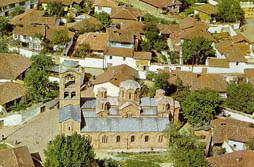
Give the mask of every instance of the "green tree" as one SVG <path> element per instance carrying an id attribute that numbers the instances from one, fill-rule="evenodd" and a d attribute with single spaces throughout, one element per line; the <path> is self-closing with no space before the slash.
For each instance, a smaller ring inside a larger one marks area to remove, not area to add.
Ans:
<path id="1" fill-rule="evenodd" d="M 100 167 L 120 167 L 120 166 L 119 162 L 110 158 L 111 159 L 103 159 L 101 160 L 97 159 L 96 161 L 99 166 Z"/>
<path id="2" fill-rule="evenodd" d="M 169 148 L 171 152 L 171 156 L 173 160 L 174 167 L 208 167 L 208 163 L 203 153 L 204 145 L 198 142 L 195 137 L 189 132 L 180 133 L 179 130 L 181 128 L 181 124 L 177 123 L 178 124 L 170 124 L 168 128 L 166 129 L 165 134 L 165 135 L 168 139 L 169 144 Z"/>
<path id="3" fill-rule="evenodd" d="M 226 104 L 229 108 L 240 111 L 246 113 L 250 114 L 254 113 L 254 85 L 250 84 L 252 83 L 243 82 L 238 83 L 240 84 L 234 83 L 229 84 L 229 85 L 227 89 L 227 95 Z"/>
<path id="4" fill-rule="evenodd" d="M 215 52 L 212 46 L 210 45 L 213 44 L 209 41 L 201 37 L 196 37 L 198 38 L 194 38 L 191 40 L 185 40 L 182 46 L 183 53 L 182 57 L 185 64 L 205 64 L 207 57 L 213 57 L 215 56 Z"/>
<path id="5" fill-rule="evenodd" d="M 81 43 L 74 53 L 73 56 L 78 57 L 84 58 L 91 53 L 92 53 L 92 51 L 90 45 L 87 43 L 83 43 L 82 45 Z"/>
<path id="6" fill-rule="evenodd" d="M 9 52 L 6 42 L 2 40 L 1 42 L 0 40 L 0 53 L 8 53 Z"/>
<path id="7" fill-rule="evenodd" d="M 250 138 L 248 142 L 247 141 L 246 145 L 249 150 L 254 150 L 254 138 Z"/>
<path id="8" fill-rule="evenodd" d="M 191 124 L 195 126 L 201 126 L 207 124 L 213 119 L 215 115 L 220 109 L 221 99 L 218 92 L 212 91 L 208 89 L 203 89 L 196 92 L 193 92 L 187 95 L 181 104 L 183 114 L 185 119 Z"/>
<path id="9" fill-rule="evenodd" d="M 29 69 L 24 81 L 26 89 L 26 94 L 28 98 L 29 99 L 33 102 L 37 103 L 40 102 L 45 102 L 50 100 L 58 95 L 58 84 L 55 82 L 50 82 L 48 78 L 49 77 L 49 73 L 47 70 L 52 68 L 53 64 L 54 64 L 51 58 L 46 56 L 42 54 L 38 55 L 36 55 L 31 57 L 32 63 L 31 68 Z"/>
<path id="10" fill-rule="evenodd" d="M 82 136 L 77 134 L 78 133 L 75 133 L 71 136 L 58 135 L 52 142 L 48 144 L 47 150 L 44 151 L 45 157 L 44 167 L 91 167 L 91 164 L 95 162 L 95 155 L 94 150 L 89 140 Z"/>
<path id="11" fill-rule="evenodd" d="M 2 39 L 5 33 L 6 35 L 8 32 L 8 21 L 6 17 L 0 16 L 0 29 Z"/>
<path id="12" fill-rule="evenodd" d="M 80 34 L 82 34 L 91 32 L 95 32 L 103 29 L 103 25 L 101 24 L 94 24 L 86 22 L 82 25 L 82 26 L 80 30 L 77 32 Z"/>
<path id="13" fill-rule="evenodd" d="M 95 19 L 96 18 L 100 21 L 105 28 L 108 28 L 112 22 L 109 14 L 105 12 L 101 12 L 99 13 L 95 13 L 94 17 L 95 15 Z"/>
<path id="14" fill-rule="evenodd" d="M 179 58 L 180 58 L 179 54 L 173 51 L 169 51 L 166 53 L 170 56 L 169 57 L 171 64 L 178 64 L 179 62 Z"/>
<path id="15" fill-rule="evenodd" d="M 155 91 L 159 89 L 161 89 L 165 90 L 165 94 L 168 95 L 173 94 L 171 93 L 175 92 L 176 88 L 175 85 L 173 85 L 168 82 L 169 76 L 169 74 L 167 73 L 160 73 L 156 75 L 155 74 L 154 81 L 154 85 L 153 89 L 151 89 L 152 92 L 153 90 L 155 95 L 155 92 Z"/>
<path id="16" fill-rule="evenodd" d="M 239 0 L 222 0 L 220 4 L 219 2 L 218 8 L 217 19 L 218 21 L 227 22 L 232 22 L 243 21 L 244 17 L 244 14 L 242 9 L 241 9 Z"/>
<path id="17" fill-rule="evenodd" d="M 21 14 L 25 12 L 24 7 L 23 7 L 17 6 L 19 7 L 15 7 L 15 10 L 14 8 L 13 12 L 10 13 L 10 16 L 13 17 Z"/>
<path id="18" fill-rule="evenodd" d="M 68 35 L 68 30 L 64 29 L 66 30 L 55 30 L 52 34 L 52 35 L 49 40 L 50 40 L 50 43 L 54 45 L 63 45 L 70 41 L 69 34 Z"/>
<path id="19" fill-rule="evenodd" d="M 64 7 L 61 2 L 52 2 L 48 3 L 46 12 L 47 12 L 48 15 L 54 16 L 61 17 L 65 16 L 67 12 L 64 11 Z"/>

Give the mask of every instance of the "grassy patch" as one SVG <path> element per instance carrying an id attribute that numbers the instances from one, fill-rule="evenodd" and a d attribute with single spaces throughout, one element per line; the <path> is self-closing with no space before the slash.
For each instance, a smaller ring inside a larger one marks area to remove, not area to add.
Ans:
<path id="1" fill-rule="evenodd" d="M 168 163 L 172 162 L 172 161 L 168 152 L 160 152 L 156 153 L 120 153 L 115 156 L 123 160 L 121 160 L 121 165 L 124 167 L 148 167 L 146 166 L 153 167 L 159 167 L 159 164 L 164 163 Z"/>
<path id="2" fill-rule="evenodd" d="M 0 144 L 0 150 L 8 149 L 9 147 L 5 144 Z"/>

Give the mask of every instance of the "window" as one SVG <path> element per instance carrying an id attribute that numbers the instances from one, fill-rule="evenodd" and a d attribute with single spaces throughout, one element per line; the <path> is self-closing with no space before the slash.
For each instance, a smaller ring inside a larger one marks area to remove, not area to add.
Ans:
<path id="1" fill-rule="evenodd" d="M 10 4 L 10 8 L 14 8 L 15 6 L 15 4 Z"/>
<path id="2" fill-rule="evenodd" d="M 159 143 L 163 142 L 163 137 L 164 136 L 160 135 L 158 141 Z"/>
<path id="3" fill-rule="evenodd" d="M 70 95 L 69 94 L 68 92 L 64 92 L 64 98 L 66 98 Z"/>
<path id="4" fill-rule="evenodd" d="M 71 127 L 67 128 L 70 130 L 68 131 L 71 131 Z"/>
<path id="5" fill-rule="evenodd" d="M 102 143 L 107 143 L 107 140 L 108 138 L 105 134 L 102 138 Z"/>
<path id="6" fill-rule="evenodd" d="M 125 94 L 123 90 L 122 95 L 122 97 L 123 99 Z"/>
<path id="7" fill-rule="evenodd" d="M 131 142 L 134 142 L 135 140 L 135 136 L 131 136 Z"/>
<path id="8" fill-rule="evenodd" d="M 110 56 L 109 59 L 112 59 L 112 56 Z"/>
<path id="9" fill-rule="evenodd" d="M 131 93 L 129 93 L 129 100 L 131 100 Z"/>
<path id="10" fill-rule="evenodd" d="M 25 2 L 20 2 L 19 4 L 20 6 L 24 6 L 25 4 Z"/>
<path id="11" fill-rule="evenodd" d="M 127 114 L 127 117 L 130 118 L 132 117 L 132 114 Z"/>
<path id="12" fill-rule="evenodd" d="M 117 136 L 116 139 L 116 143 L 119 143 L 120 141 L 120 136 Z"/>
<path id="13" fill-rule="evenodd" d="M 239 62 L 236 62 L 237 67 L 239 64 Z"/>
<path id="14" fill-rule="evenodd" d="M 145 142 L 148 142 L 149 140 L 149 136 L 145 136 Z"/>
<path id="15" fill-rule="evenodd" d="M 123 57 L 123 61 L 127 60 L 126 59 L 126 57 Z"/>
<path id="16" fill-rule="evenodd" d="M 71 98 L 75 97 L 76 96 L 76 92 L 71 92 Z"/>
<path id="17" fill-rule="evenodd" d="M 67 74 L 67 76 L 66 76 L 64 81 L 65 85 L 65 88 L 73 88 L 75 85 L 75 76 L 72 74 Z"/>

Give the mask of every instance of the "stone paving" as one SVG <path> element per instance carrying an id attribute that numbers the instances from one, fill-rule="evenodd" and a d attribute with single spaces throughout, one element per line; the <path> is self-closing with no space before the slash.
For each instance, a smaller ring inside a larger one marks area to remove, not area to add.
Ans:
<path id="1" fill-rule="evenodd" d="M 39 152 L 42 158 L 44 158 L 43 151 L 43 150 L 47 148 L 47 143 L 55 137 L 60 131 L 60 127 L 58 123 L 58 113 L 57 108 L 53 110 L 42 113 L 36 117 L 21 125 L 17 126 L 9 127 L 5 127 L 1 129 L 0 130 L 0 136 L 4 135 L 7 139 L 6 138 L 5 142 L 14 146 L 15 147 L 26 145 L 32 153 L 35 152 Z"/>

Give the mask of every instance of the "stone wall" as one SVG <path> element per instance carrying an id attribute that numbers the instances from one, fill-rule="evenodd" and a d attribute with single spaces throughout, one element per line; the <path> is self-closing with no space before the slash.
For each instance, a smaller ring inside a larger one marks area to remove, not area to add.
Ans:
<path id="1" fill-rule="evenodd" d="M 150 151 L 157 150 L 163 150 L 168 148 L 167 143 L 167 139 L 163 136 L 163 132 L 111 132 L 102 133 L 98 132 L 90 132 L 92 133 L 88 133 L 82 134 L 86 137 L 92 141 L 92 144 L 95 149 L 119 150 L 138 150 L 146 150 Z"/>

